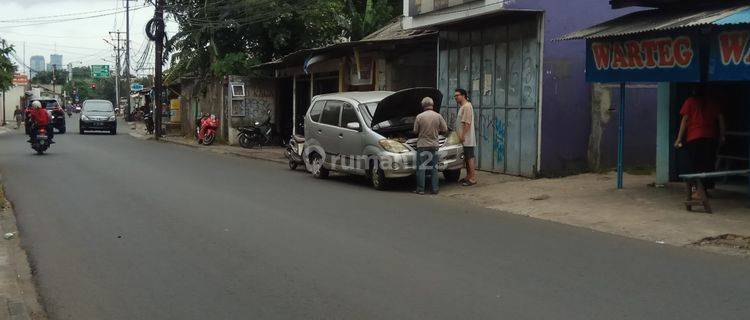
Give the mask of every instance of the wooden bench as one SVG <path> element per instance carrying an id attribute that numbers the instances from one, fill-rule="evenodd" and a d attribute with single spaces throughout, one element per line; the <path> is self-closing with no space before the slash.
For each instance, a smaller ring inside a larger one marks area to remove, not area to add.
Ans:
<path id="1" fill-rule="evenodd" d="M 706 191 L 705 187 L 701 180 L 707 178 L 715 178 L 735 176 L 750 176 L 750 169 L 745 170 L 721 171 L 703 173 L 687 174 L 683 174 L 679 175 L 680 178 L 686 181 L 686 191 L 687 197 L 685 204 L 687 210 L 692 211 L 693 206 L 702 206 L 707 213 L 712 213 L 712 211 Z M 693 191 L 693 187 L 695 187 L 700 199 L 693 199 L 692 195 Z"/>

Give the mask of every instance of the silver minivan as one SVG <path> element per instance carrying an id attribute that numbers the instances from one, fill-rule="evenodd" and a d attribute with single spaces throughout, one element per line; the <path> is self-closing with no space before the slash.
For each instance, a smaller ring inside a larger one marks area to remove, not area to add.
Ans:
<path id="1" fill-rule="evenodd" d="M 384 91 L 362 92 L 345 92 L 315 96 L 305 116 L 305 159 L 308 170 L 317 178 L 326 178 L 333 171 L 367 176 L 376 189 L 386 188 L 387 179 L 411 176 L 416 173 L 416 138 L 412 131 L 415 118 L 422 111 L 421 100 L 425 97 L 432 97 L 438 112 L 442 99 L 442 94 L 435 88 L 413 88 L 396 92 Z M 439 138 L 438 167 L 448 181 L 457 181 L 463 166 L 463 149 L 456 133 L 451 132 Z"/>

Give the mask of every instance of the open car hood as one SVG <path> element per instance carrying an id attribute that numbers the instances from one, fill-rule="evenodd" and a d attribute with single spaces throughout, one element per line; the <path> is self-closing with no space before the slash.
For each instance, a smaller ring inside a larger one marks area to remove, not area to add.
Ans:
<path id="1" fill-rule="evenodd" d="M 434 88 L 424 87 L 405 89 L 394 93 L 381 100 L 378 104 L 372 119 L 371 127 L 388 120 L 416 116 L 423 111 L 421 102 L 424 97 L 429 97 L 433 99 L 434 103 L 434 111 L 439 112 L 442 101 L 442 95 L 440 91 Z"/>

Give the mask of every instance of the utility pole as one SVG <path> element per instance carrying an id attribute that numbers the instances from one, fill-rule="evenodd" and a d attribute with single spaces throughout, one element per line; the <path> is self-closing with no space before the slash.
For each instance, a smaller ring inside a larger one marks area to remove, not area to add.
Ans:
<path id="1" fill-rule="evenodd" d="M 155 40 L 155 74 L 154 78 L 155 92 L 155 100 L 154 98 L 155 108 L 154 117 L 155 125 L 154 136 L 156 140 L 160 139 L 162 127 L 162 117 L 161 113 L 162 109 L 163 79 L 162 71 L 164 36 L 164 29 L 165 25 L 163 20 L 164 14 L 164 0 L 156 0 L 156 5 L 154 21 L 156 27 L 156 31 L 154 35 Z"/>
<path id="2" fill-rule="evenodd" d="M 126 6 L 126 30 L 125 69 L 125 73 L 128 96 L 127 97 L 127 106 L 125 112 L 125 117 L 126 121 L 132 121 L 131 114 L 131 109 L 130 88 L 131 84 L 130 65 L 130 39 L 129 16 L 129 2 L 132 0 L 125 0 Z"/>
<path id="3" fill-rule="evenodd" d="M 56 90 L 55 86 L 56 78 L 56 64 L 52 64 L 52 89 L 53 97 L 54 97 Z"/>
<path id="4" fill-rule="evenodd" d="M 121 51 L 122 51 L 121 47 L 121 43 L 122 39 L 120 37 L 123 32 L 118 31 L 116 32 L 109 32 L 110 36 L 114 37 L 115 45 L 107 41 L 107 42 L 114 47 L 115 51 L 115 91 L 116 99 L 115 106 L 119 109 L 120 99 L 120 86 L 121 84 L 119 78 L 120 70 Z"/>
<path id="5" fill-rule="evenodd" d="M 6 116 L 5 97 L 5 90 L 3 90 L 2 95 L 2 108 L 3 112 L 2 119 L 2 126 L 6 126 L 7 125 L 6 120 Z"/>

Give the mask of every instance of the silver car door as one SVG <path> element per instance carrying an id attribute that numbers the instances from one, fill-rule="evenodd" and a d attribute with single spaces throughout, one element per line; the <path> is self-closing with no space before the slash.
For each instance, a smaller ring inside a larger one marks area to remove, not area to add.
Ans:
<path id="1" fill-rule="evenodd" d="M 342 108 L 340 125 L 340 129 L 338 137 L 340 141 L 340 151 L 345 170 L 354 173 L 364 173 L 364 161 L 362 153 L 363 149 L 363 122 L 356 108 L 349 103 L 345 103 Z M 352 128 L 357 125 L 359 128 Z"/>

